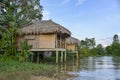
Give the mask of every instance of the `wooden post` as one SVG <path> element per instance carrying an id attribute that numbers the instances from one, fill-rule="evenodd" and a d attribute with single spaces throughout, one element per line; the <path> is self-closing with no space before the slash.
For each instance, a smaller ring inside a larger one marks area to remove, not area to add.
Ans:
<path id="1" fill-rule="evenodd" d="M 67 66 L 65 62 L 64 67 L 65 73 L 67 73 Z"/>
<path id="2" fill-rule="evenodd" d="M 76 65 L 77 69 L 76 67 L 77 71 L 76 69 L 77 72 L 79 68 L 79 60 L 76 60 Z"/>
<path id="3" fill-rule="evenodd" d="M 64 60 L 66 63 L 66 52 L 65 50 L 64 56 Z"/>
<path id="4" fill-rule="evenodd" d="M 60 48 L 62 48 L 62 38 L 60 34 Z"/>
<path id="5" fill-rule="evenodd" d="M 61 62 L 63 62 L 63 51 L 61 51 Z"/>
<path id="6" fill-rule="evenodd" d="M 56 49 L 56 63 L 58 63 L 58 51 Z"/>
<path id="7" fill-rule="evenodd" d="M 37 63 L 39 63 L 39 51 L 37 54 Z"/>
<path id="8" fill-rule="evenodd" d="M 34 54 L 31 54 L 31 62 L 33 62 L 33 58 Z"/>
<path id="9" fill-rule="evenodd" d="M 78 61 L 78 52 L 76 52 L 76 58 Z"/>
<path id="10" fill-rule="evenodd" d="M 58 48 L 58 44 L 57 37 L 57 33 L 55 36 L 55 48 Z"/>

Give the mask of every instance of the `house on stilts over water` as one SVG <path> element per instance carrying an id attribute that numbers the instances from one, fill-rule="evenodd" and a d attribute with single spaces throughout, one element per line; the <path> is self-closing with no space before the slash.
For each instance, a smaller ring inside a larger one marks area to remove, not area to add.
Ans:
<path id="1" fill-rule="evenodd" d="M 31 57 L 33 57 L 32 60 L 39 62 L 40 58 L 40 55 L 47 55 L 45 54 L 50 55 L 52 53 L 56 53 L 56 63 L 58 63 L 59 52 L 61 55 L 61 62 L 63 62 L 63 60 L 66 61 L 66 40 L 69 36 L 70 38 L 71 32 L 69 30 L 59 24 L 56 23 L 51 20 L 43 20 L 38 22 L 37 22 L 28 26 L 24 27 L 20 29 L 22 33 L 23 34 L 19 37 L 18 42 L 19 43 L 24 40 L 27 40 L 29 45 L 31 45 L 31 49 L 30 50 L 35 54 Z M 18 46 L 20 46 L 19 44 Z"/>
<path id="2" fill-rule="evenodd" d="M 76 59 L 78 59 L 78 51 L 79 53 L 78 48 L 80 45 L 80 41 L 77 39 L 73 37 L 69 37 L 69 39 L 68 37 L 66 41 L 67 43 L 66 47 L 68 51 L 68 53 L 72 53 L 76 54 Z"/>

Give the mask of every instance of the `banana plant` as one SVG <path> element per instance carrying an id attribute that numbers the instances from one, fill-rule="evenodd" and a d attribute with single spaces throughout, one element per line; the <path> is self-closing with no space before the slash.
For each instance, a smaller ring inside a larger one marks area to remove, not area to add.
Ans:
<path id="1" fill-rule="evenodd" d="M 30 56 L 30 55 L 34 54 L 29 50 L 31 48 L 30 44 L 29 46 L 27 40 L 26 40 L 20 43 L 20 53 L 18 54 L 19 60 L 20 61 L 28 61 Z"/>

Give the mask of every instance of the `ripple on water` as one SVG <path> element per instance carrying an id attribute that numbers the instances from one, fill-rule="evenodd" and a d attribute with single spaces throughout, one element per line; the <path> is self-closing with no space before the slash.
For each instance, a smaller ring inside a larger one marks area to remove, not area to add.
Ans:
<path id="1" fill-rule="evenodd" d="M 99 57 L 93 58 L 95 57 L 90 57 L 83 59 L 82 58 L 80 62 L 79 66 L 80 64 L 79 71 L 77 72 L 68 72 L 68 74 L 75 75 L 78 77 L 74 78 L 70 78 L 66 80 L 120 80 L 120 56 L 119 58 L 117 57 L 118 58 L 114 57 L 110 57 L 104 56 L 106 57 Z"/>

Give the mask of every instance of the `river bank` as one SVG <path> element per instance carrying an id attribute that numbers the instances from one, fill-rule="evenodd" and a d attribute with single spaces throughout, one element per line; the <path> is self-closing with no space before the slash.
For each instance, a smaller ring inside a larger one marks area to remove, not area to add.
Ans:
<path id="1" fill-rule="evenodd" d="M 78 60 L 70 61 L 71 62 L 61 63 L 56 65 L 52 64 L 54 65 L 40 63 L 38 64 L 39 63 L 22 62 L 13 61 L 7 62 L 0 62 L 0 80 L 119 80 L 120 78 L 120 59 L 119 61 L 120 57 L 118 56 L 102 56 L 98 57 L 88 57 L 82 58 Z"/>
<path id="2" fill-rule="evenodd" d="M 5 60 L 4 62 L 0 62 L 0 80 L 30 80 L 31 76 L 40 76 L 51 77 L 49 78 L 53 77 L 56 72 L 57 67 L 54 65 L 39 63 L 38 65 L 37 63 L 25 62 L 12 61 L 8 61 L 6 62 Z"/>

